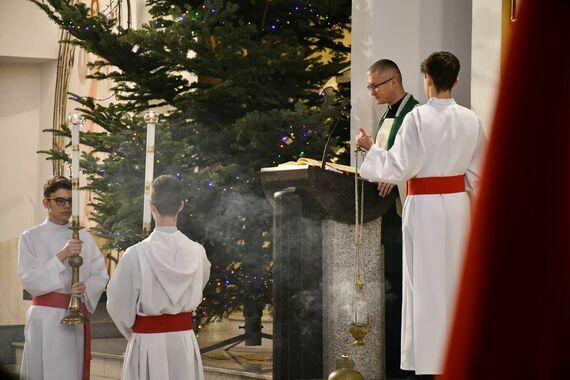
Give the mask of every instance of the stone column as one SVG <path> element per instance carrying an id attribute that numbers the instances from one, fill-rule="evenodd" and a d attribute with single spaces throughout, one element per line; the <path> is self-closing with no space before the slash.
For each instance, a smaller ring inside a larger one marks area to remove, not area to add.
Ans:
<path id="1" fill-rule="evenodd" d="M 384 262 L 380 246 L 380 218 L 363 225 L 363 243 L 362 248 L 363 278 L 365 282 L 365 293 L 368 304 L 370 331 L 365 338 L 366 346 L 352 346 L 353 339 L 348 330 L 353 317 L 352 312 L 352 302 L 354 291 L 355 270 L 354 225 L 343 224 L 330 219 L 325 219 L 322 224 L 323 246 L 323 351 L 325 377 L 336 368 L 335 363 L 346 352 L 355 363 L 355 368 L 367 379 L 384 379 L 384 311 Z"/>

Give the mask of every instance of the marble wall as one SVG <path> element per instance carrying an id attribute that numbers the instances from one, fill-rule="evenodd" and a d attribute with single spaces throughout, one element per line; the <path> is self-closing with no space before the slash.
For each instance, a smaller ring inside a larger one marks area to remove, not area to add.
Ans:
<path id="1" fill-rule="evenodd" d="M 384 344 L 385 339 L 384 324 L 384 261 L 379 239 L 381 230 L 380 219 L 364 224 L 362 231 L 363 236 L 361 254 L 361 259 L 365 298 L 367 302 L 370 330 L 364 340 L 366 345 L 360 346 L 351 345 L 354 340 L 349 332 L 349 326 L 354 319 L 353 308 L 355 273 L 355 256 L 354 225 L 349 225 L 326 219 L 322 223 L 323 247 L 323 346 L 324 374 L 326 376 L 336 369 L 336 363 L 345 352 L 355 362 L 355 368 L 367 379 L 385 379 Z"/>

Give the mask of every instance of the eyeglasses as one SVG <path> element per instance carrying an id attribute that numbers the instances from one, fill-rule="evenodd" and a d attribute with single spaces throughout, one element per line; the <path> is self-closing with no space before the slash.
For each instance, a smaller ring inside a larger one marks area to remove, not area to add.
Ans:
<path id="1" fill-rule="evenodd" d="M 367 85 L 368 92 L 369 91 L 376 91 L 378 87 L 379 87 L 387 83 L 393 79 L 395 78 L 393 77 L 390 78 L 378 84 L 371 84 Z"/>
<path id="2" fill-rule="evenodd" d="M 60 197 L 56 198 L 45 198 L 51 201 L 55 201 L 55 203 L 59 206 L 63 206 L 67 203 L 69 203 L 70 207 L 72 204 L 72 198 L 63 198 Z"/>

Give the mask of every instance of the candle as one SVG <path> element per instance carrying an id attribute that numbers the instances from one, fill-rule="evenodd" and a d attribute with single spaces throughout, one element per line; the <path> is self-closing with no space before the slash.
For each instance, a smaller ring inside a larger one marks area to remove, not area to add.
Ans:
<path id="1" fill-rule="evenodd" d="M 79 149 L 79 131 L 84 119 L 81 115 L 75 113 L 68 116 L 68 120 L 71 124 L 71 137 L 72 155 L 71 159 L 72 163 L 71 170 L 72 194 L 72 239 L 79 239 L 79 162 L 80 158 Z M 65 325 L 75 325 L 87 323 L 88 319 L 81 314 L 82 306 L 82 302 L 79 296 L 72 295 L 67 309 L 70 313 L 60 321 Z M 71 285 L 76 284 L 79 280 L 79 269 L 83 262 L 82 257 L 79 254 L 69 257 L 68 262 L 72 269 L 71 278 Z"/>
<path id="2" fill-rule="evenodd" d="M 151 189 L 153 178 L 154 165 L 155 135 L 155 126 L 158 121 L 158 115 L 151 111 L 145 114 L 144 119 L 147 124 L 146 147 L 145 174 L 143 206 L 143 235 L 148 235 L 150 231 L 151 217 L 150 203 Z"/>
<path id="3" fill-rule="evenodd" d="M 71 170 L 72 194 L 72 221 L 78 224 L 79 222 L 79 163 L 80 159 L 79 140 L 79 135 L 80 127 L 83 122 L 83 117 L 75 113 L 69 116 L 69 120 L 71 124 L 71 142 L 72 150 L 71 163 L 72 161 Z"/>

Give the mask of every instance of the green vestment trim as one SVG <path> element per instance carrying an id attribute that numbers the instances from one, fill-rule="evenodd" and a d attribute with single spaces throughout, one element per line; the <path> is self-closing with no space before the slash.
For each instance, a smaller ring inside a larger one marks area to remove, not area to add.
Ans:
<path id="1" fill-rule="evenodd" d="M 392 126 L 387 143 L 387 151 L 393 146 L 397 132 L 399 130 L 403 120 L 407 113 L 413 109 L 415 105 L 419 103 L 414 97 L 410 95 L 409 99 L 401 107 L 401 111 L 397 115 L 394 120 L 393 126 Z M 379 130 L 386 117 L 388 111 L 386 111 L 379 121 L 377 130 Z"/>

